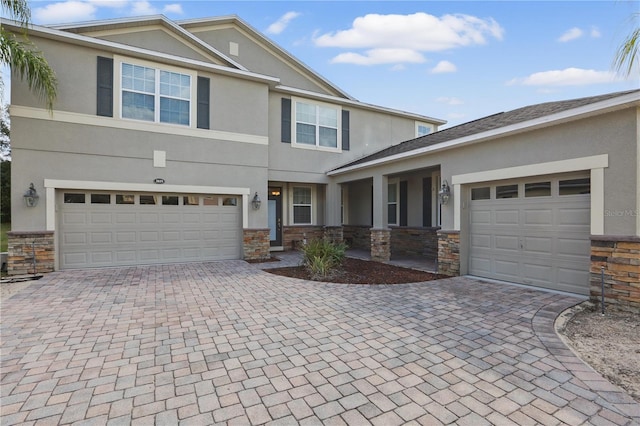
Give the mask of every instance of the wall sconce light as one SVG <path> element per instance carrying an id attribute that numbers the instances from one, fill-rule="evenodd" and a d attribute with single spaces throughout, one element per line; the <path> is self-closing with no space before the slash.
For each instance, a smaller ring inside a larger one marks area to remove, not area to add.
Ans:
<path id="1" fill-rule="evenodd" d="M 451 191 L 449 186 L 447 180 L 444 180 L 438 194 L 440 198 L 441 204 L 446 205 L 450 199 Z"/>
<path id="2" fill-rule="evenodd" d="M 33 183 L 31 183 L 28 190 L 25 192 L 23 196 L 25 203 L 27 207 L 35 207 L 37 204 L 39 199 L 39 195 L 38 195 Z"/>
<path id="3" fill-rule="evenodd" d="M 257 192 L 256 192 L 251 202 L 252 206 L 254 210 L 259 210 L 261 205 L 261 200 Z"/>

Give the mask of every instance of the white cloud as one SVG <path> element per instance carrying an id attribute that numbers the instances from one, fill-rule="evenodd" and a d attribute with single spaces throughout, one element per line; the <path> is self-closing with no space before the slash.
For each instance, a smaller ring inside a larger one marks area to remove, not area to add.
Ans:
<path id="1" fill-rule="evenodd" d="M 448 61 L 444 60 L 438 63 L 434 68 L 432 68 L 430 72 L 433 74 L 446 73 L 452 73 L 457 71 L 457 69 L 456 65 Z"/>
<path id="2" fill-rule="evenodd" d="M 585 32 L 579 28 L 575 27 L 568 30 L 559 37 L 558 40 L 560 42 L 566 42 L 574 40 L 579 38 L 583 36 Z"/>
<path id="3" fill-rule="evenodd" d="M 49 4 L 45 6 L 33 9 L 33 21 L 37 24 L 42 24 L 65 23 L 92 20 L 95 19 L 96 6 L 92 4 L 79 1 L 71 0 L 63 2 Z"/>
<path id="4" fill-rule="evenodd" d="M 411 50 L 415 53 L 409 57 L 423 56 L 421 52 L 441 51 L 468 46 L 486 44 L 489 38 L 501 40 L 504 33 L 503 28 L 492 18 L 483 19 L 473 16 L 460 14 L 438 17 L 425 13 L 416 13 L 409 15 L 388 14 L 390 15 L 370 14 L 355 19 L 350 29 L 323 34 L 314 38 L 315 46 L 324 47 L 335 47 L 353 49 L 372 49 L 367 52 L 376 51 Z M 364 62 L 368 65 L 370 61 L 363 61 L 360 53 L 347 52 L 335 57 L 333 62 L 346 62 L 345 58 L 353 58 L 358 65 Z M 365 56 L 371 56 L 366 52 Z"/>
<path id="5" fill-rule="evenodd" d="M 92 4 L 98 7 L 119 8 L 123 8 L 127 6 L 128 5 L 130 1 L 128 0 L 87 0 L 87 2 Z"/>
<path id="6" fill-rule="evenodd" d="M 406 69 L 406 66 L 403 64 L 397 64 L 391 67 L 391 71 L 402 71 Z"/>
<path id="7" fill-rule="evenodd" d="M 380 49 L 372 49 L 364 52 L 364 54 L 349 52 L 343 53 L 338 55 L 331 60 L 332 63 L 349 63 L 359 65 L 397 64 L 400 63 L 421 63 L 425 62 L 424 56 L 419 52 L 410 49 L 392 48 L 382 48 Z"/>
<path id="8" fill-rule="evenodd" d="M 601 37 L 601 33 L 598 27 L 593 26 L 590 31 L 590 37 L 593 38 L 599 38 Z"/>
<path id="9" fill-rule="evenodd" d="M 164 6 L 163 9 L 163 13 L 166 14 L 175 14 L 180 15 L 184 14 L 184 12 L 182 8 L 182 6 L 183 5 L 175 3 L 177 4 L 169 4 Z"/>
<path id="10" fill-rule="evenodd" d="M 460 99 L 455 97 L 440 97 L 436 99 L 437 102 L 442 103 L 449 105 L 461 105 L 465 103 Z"/>
<path id="11" fill-rule="evenodd" d="M 135 16 L 146 15 L 154 15 L 159 13 L 159 10 L 153 6 L 150 2 L 145 0 L 140 0 L 142 1 L 137 1 L 133 2 L 132 7 L 132 12 Z"/>
<path id="12" fill-rule="evenodd" d="M 291 21 L 301 15 L 299 12 L 290 11 L 281 16 L 277 21 L 273 23 L 267 28 L 266 32 L 270 34 L 279 34 L 283 32 Z"/>
<path id="13" fill-rule="evenodd" d="M 609 83 L 616 81 L 617 77 L 615 73 L 607 71 L 600 71 L 576 68 L 568 68 L 563 70 L 554 70 L 535 73 L 527 77 L 514 79 L 506 83 L 509 85 L 546 86 L 579 86 L 596 84 Z"/>

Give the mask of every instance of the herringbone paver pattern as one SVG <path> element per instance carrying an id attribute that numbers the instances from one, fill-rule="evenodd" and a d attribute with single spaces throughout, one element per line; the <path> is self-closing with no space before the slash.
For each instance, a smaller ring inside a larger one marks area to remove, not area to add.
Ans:
<path id="1" fill-rule="evenodd" d="M 271 275 L 242 261 L 54 272 L 2 303 L 1 346 L 2 351 L 1 424 L 195 424 L 372 424 L 376 425 L 423 424 L 629 424 L 640 421 L 640 405 L 577 359 L 555 335 L 552 324 L 556 314 L 580 299 L 464 278 L 390 286 L 347 285 L 314 283 Z"/>

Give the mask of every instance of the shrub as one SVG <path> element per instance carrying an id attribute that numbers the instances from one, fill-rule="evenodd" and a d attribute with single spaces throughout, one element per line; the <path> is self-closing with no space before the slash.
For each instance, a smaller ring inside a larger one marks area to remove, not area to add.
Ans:
<path id="1" fill-rule="evenodd" d="M 303 264 L 310 274 L 312 279 L 319 280 L 329 277 L 340 267 L 345 256 L 345 252 L 347 247 L 345 243 L 335 243 L 325 239 L 315 239 L 310 241 L 301 248 L 303 255 Z"/>

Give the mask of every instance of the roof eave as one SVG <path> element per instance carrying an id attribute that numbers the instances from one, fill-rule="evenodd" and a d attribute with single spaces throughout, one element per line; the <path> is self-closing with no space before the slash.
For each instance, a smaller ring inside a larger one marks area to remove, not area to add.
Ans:
<path id="1" fill-rule="evenodd" d="M 634 106 L 640 107 L 640 92 L 635 92 L 591 104 L 542 117 L 460 138 L 455 139 L 370 161 L 363 163 L 336 169 L 327 172 L 327 176 L 335 176 L 364 169 L 383 165 L 404 160 L 411 157 L 430 154 L 498 138 L 534 130 L 576 120 L 619 110 Z"/>

